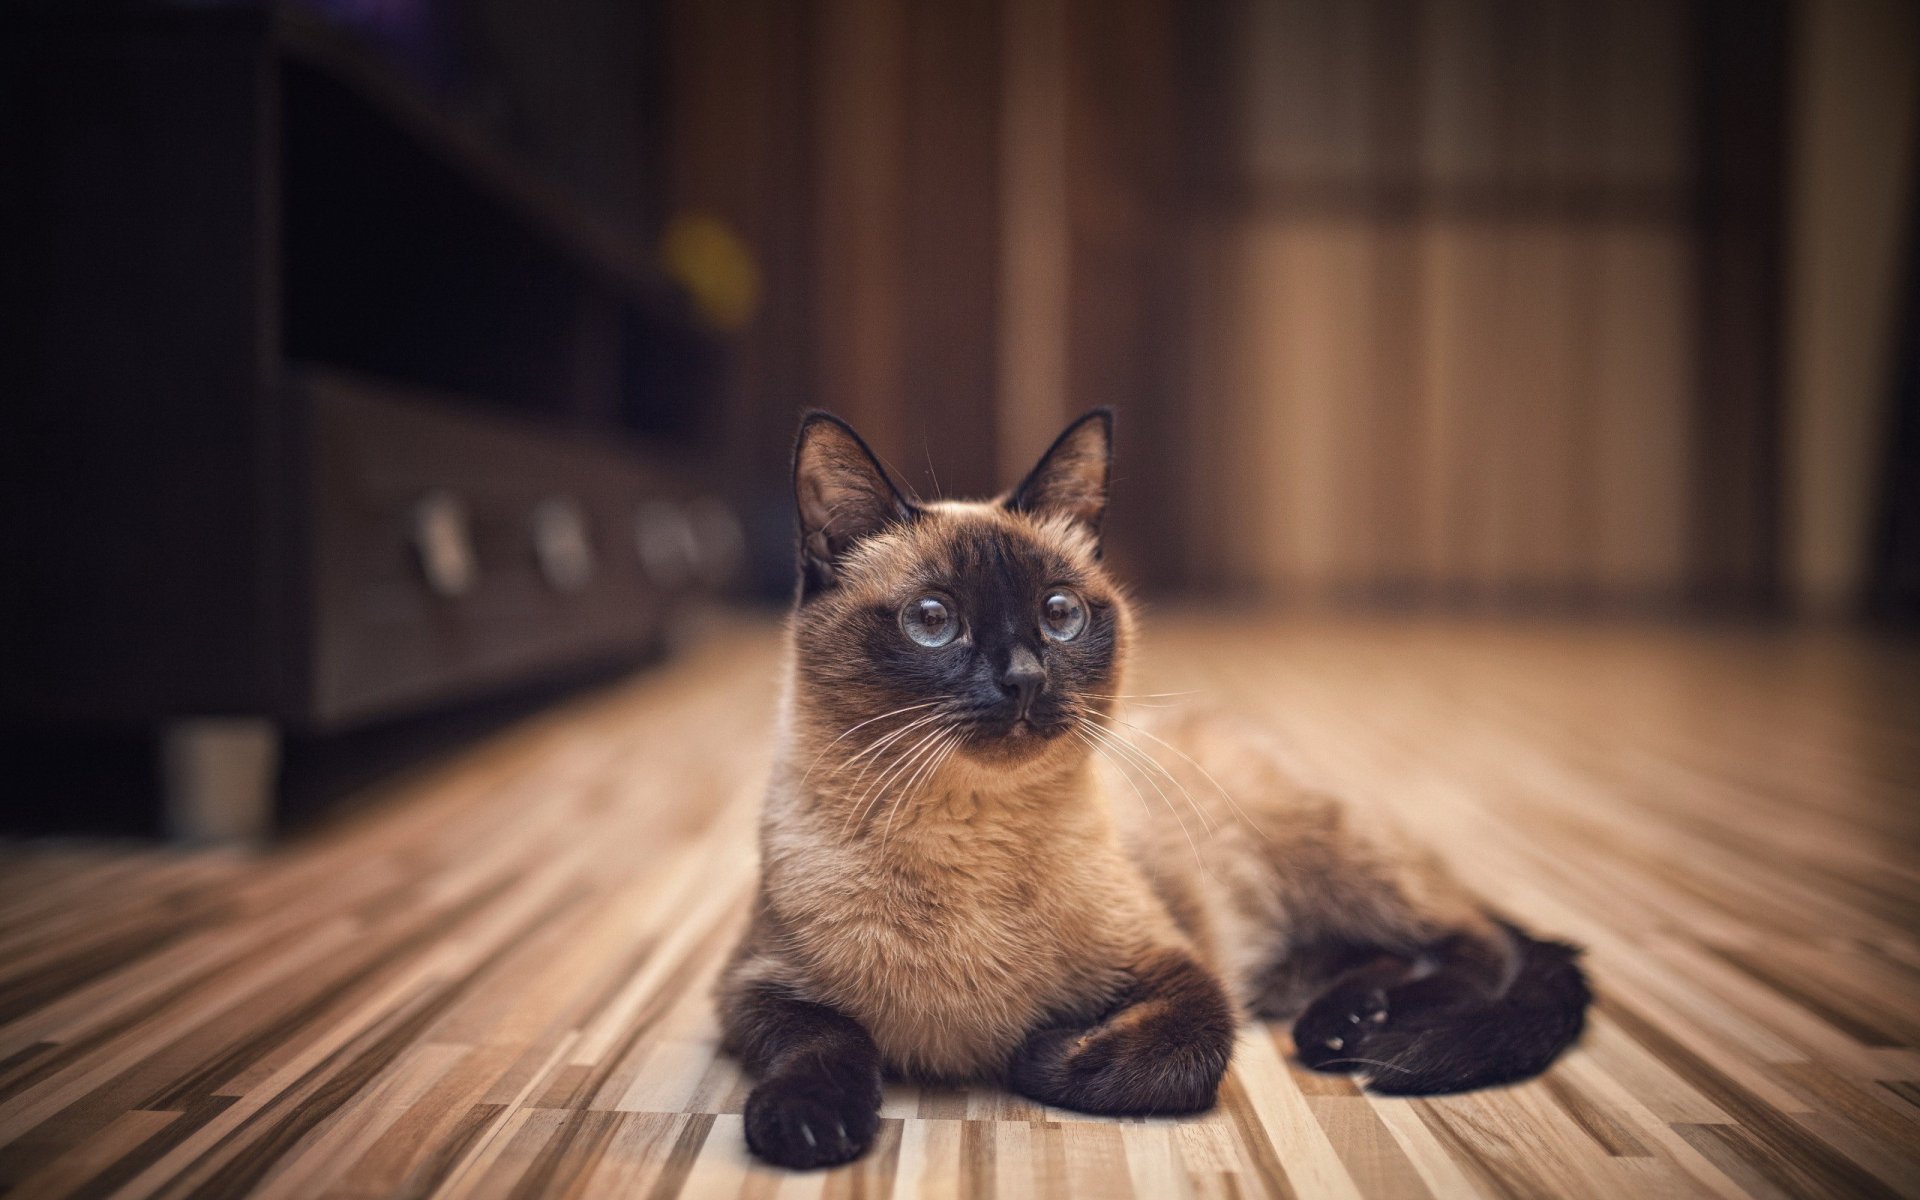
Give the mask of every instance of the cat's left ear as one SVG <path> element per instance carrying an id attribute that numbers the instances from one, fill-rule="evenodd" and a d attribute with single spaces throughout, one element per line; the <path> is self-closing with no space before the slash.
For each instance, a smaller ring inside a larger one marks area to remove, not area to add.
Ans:
<path id="1" fill-rule="evenodd" d="M 1041 516 L 1063 516 L 1085 527 L 1097 540 L 1107 504 L 1112 452 L 1113 412 L 1107 407 L 1092 410 L 1068 426 L 1003 503 L 1010 510 Z"/>
<path id="2" fill-rule="evenodd" d="M 846 421 L 817 410 L 804 416 L 796 441 L 792 476 L 799 527 L 803 598 L 836 585 L 845 559 L 856 544 L 892 525 L 912 522 L 919 510 L 905 498 L 880 460 Z"/>

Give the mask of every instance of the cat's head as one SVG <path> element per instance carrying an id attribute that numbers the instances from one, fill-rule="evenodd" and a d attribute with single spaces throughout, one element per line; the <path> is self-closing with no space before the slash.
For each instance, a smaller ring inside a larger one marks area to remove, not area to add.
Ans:
<path id="1" fill-rule="evenodd" d="M 1131 624 L 1126 599 L 1101 562 L 1101 534 L 1110 474 L 1112 415 L 1101 408 L 1070 424 L 1018 486 L 991 500 L 922 502 L 908 497 L 851 426 L 825 413 L 810 414 L 800 427 L 793 464 L 802 575 L 793 620 L 796 713 L 814 738 L 839 737 L 816 752 L 838 762 L 856 757 L 900 767 L 899 779 L 910 779 L 920 762 L 955 761 L 986 769 L 1029 770 L 1083 760 L 1089 752 L 1087 725 L 1102 723 L 1113 705 Z"/>

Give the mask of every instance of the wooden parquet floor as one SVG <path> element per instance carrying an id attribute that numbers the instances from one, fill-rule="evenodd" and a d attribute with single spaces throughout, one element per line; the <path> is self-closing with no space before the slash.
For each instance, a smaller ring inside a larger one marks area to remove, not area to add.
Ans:
<path id="1" fill-rule="evenodd" d="M 267 854 L 48 843 L 0 849 L 0 1189 L 11 1197 L 253 1195 L 288 1197 L 1258 1196 L 1920 1196 L 1920 647 L 1834 631 L 1439 623 L 1308 623 L 1261 617 L 1158 617 L 1134 691 L 1194 691 L 1253 710 L 1289 734 L 1326 779 L 1389 796 L 1494 903 L 1584 945 L 1600 999 L 1585 1042 L 1543 1080 L 1508 1090 L 1429 1100 L 1380 1100 L 1290 1066 L 1284 1031 L 1246 1027 L 1219 1109 L 1194 1120 L 1100 1120 L 1044 1109 L 997 1091 L 890 1087 L 879 1147 L 864 1163 L 831 1174 L 783 1175 L 750 1165 L 741 1142 L 742 1077 L 716 1050 L 707 991 L 752 885 L 751 834 L 775 693 L 778 643 L 771 623 L 724 619 L 672 664 L 576 700 L 413 773 L 349 815 Z"/>

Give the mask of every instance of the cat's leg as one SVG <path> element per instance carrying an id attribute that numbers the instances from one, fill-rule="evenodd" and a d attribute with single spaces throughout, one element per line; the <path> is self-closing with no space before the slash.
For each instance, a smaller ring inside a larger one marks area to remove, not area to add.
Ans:
<path id="1" fill-rule="evenodd" d="M 1301 1014 L 1292 1031 L 1301 1063 L 1316 1070 L 1366 1075 L 1370 1091 L 1391 1094 L 1427 1094 L 1458 1091 L 1516 1081 L 1539 1073 L 1580 1034 L 1590 995 L 1571 946 L 1532 939 L 1516 928 L 1490 921 L 1486 927 L 1457 932 L 1432 941 L 1413 957 L 1386 956 L 1341 977 Z"/>
<path id="2" fill-rule="evenodd" d="M 745 1101 L 744 1118 L 746 1140 L 752 1152 L 769 1163 L 790 1168 L 824 1167 L 851 1161 L 867 1151 L 878 1129 L 881 1094 L 881 1059 L 872 1037 L 858 1022 L 828 1006 L 804 999 L 782 983 L 758 981 L 728 987 L 721 1000 L 725 1045 L 759 1080 Z"/>
<path id="3" fill-rule="evenodd" d="M 1196 1112 L 1211 1108 L 1232 1052 L 1236 1031 L 1235 1013 L 1221 982 L 1184 949 L 1168 948 L 1145 957 L 1128 972 L 1126 985 L 1104 1016 L 1090 1023 L 1067 1021 L 1033 1031 L 1011 1061 L 1008 1081 L 1015 1091 L 1049 1104 L 1095 1114 L 1132 1115 Z"/>
<path id="4" fill-rule="evenodd" d="M 1297 1055 L 1310 1068 L 1359 1074 L 1375 1092 L 1418 1094 L 1456 1091 L 1514 1081 L 1536 1075 L 1579 1036 L 1590 996 L 1572 947 L 1534 939 L 1493 916 L 1430 849 L 1409 838 L 1383 812 L 1349 806 L 1316 794 L 1296 793 L 1265 811 L 1272 898 L 1266 907 L 1242 906 L 1250 917 L 1266 917 L 1274 955 L 1243 982 L 1255 1011 L 1292 1022 Z"/>
<path id="5" fill-rule="evenodd" d="M 1247 1005 L 1255 1018 L 1292 1025 L 1311 1003 L 1328 992 L 1337 982 L 1362 975 L 1399 983 L 1414 970 L 1413 960 L 1405 953 L 1393 954 L 1376 945 L 1347 941 L 1323 940 L 1287 949 L 1253 974 L 1246 984 Z"/>
<path id="6" fill-rule="evenodd" d="M 1293 1031 L 1298 1056 L 1305 1065 L 1322 1070 L 1349 1072 L 1367 1066 L 1367 1043 L 1391 1022 L 1397 1029 L 1428 1028 L 1452 1015 L 1488 1005 L 1504 990 L 1514 957 L 1505 933 L 1496 927 L 1486 934 L 1457 933 L 1438 940 L 1411 956 L 1383 954 L 1356 968 L 1341 974 L 1300 1014 Z"/>

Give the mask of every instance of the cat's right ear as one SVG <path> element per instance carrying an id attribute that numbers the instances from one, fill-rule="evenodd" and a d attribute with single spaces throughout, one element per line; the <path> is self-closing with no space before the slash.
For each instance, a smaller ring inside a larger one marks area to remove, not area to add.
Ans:
<path id="1" fill-rule="evenodd" d="M 816 410 L 803 418 L 796 441 L 793 472 L 794 492 L 799 526 L 803 597 L 836 585 L 844 558 L 857 542 L 893 524 L 913 521 L 917 512 L 861 437 L 844 420 Z"/>

